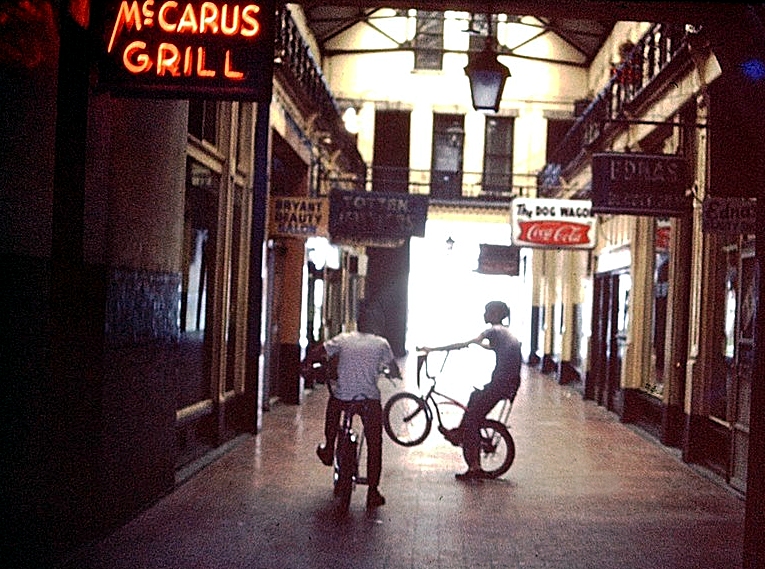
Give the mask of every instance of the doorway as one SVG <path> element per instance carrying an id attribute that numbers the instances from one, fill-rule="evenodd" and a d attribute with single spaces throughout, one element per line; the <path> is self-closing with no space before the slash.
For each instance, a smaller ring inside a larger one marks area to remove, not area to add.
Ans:
<path id="1" fill-rule="evenodd" d="M 630 273 L 626 269 L 596 275 L 593 284 L 593 308 L 590 369 L 586 380 L 585 397 L 592 400 L 612 411 L 618 412 L 621 404 L 620 393 L 621 371 L 629 324 L 629 306 L 632 281 Z"/>
<path id="2" fill-rule="evenodd" d="M 710 467 L 725 477 L 732 486 L 741 491 L 746 491 L 751 383 L 754 360 L 754 336 L 758 296 L 757 269 L 753 241 L 740 238 L 723 246 L 725 265 L 720 264 L 724 285 L 721 317 L 719 321 L 723 328 L 724 339 L 720 353 L 716 354 L 718 373 L 713 373 L 709 385 L 709 418 L 719 444 L 712 446 L 718 451 L 707 457 Z"/>

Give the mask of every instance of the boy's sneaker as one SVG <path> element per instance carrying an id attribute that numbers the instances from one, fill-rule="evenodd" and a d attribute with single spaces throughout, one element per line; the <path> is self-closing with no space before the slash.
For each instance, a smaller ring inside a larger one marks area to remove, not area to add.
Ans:
<path id="1" fill-rule="evenodd" d="M 438 429 L 441 434 L 454 446 L 460 446 L 462 443 L 462 429 L 459 428 L 449 429 L 439 426 Z"/>
<path id="2" fill-rule="evenodd" d="M 319 444 L 316 449 L 316 453 L 321 462 L 326 466 L 331 466 L 333 462 L 333 449 L 324 445 Z"/>
<path id="3" fill-rule="evenodd" d="M 463 473 L 458 473 L 454 476 L 457 480 L 466 482 L 473 481 L 477 481 L 491 478 L 489 474 L 482 470 L 469 470 Z"/>
<path id="4" fill-rule="evenodd" d="M 366 504 L 366 508 L 369 510 L 374 509 L 383 505 L 386 503 L 385 499 L 376 488 L 370 488 L 367 493 Z"/>

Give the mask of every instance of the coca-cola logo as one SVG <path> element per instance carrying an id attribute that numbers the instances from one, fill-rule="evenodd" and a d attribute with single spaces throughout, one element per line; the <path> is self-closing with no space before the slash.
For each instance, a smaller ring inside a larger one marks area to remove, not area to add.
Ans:
<path id="1" fill-rule="evenodd" d="M 520 240 L 529 243 L 553 247 L 571 247 L 588 245 L 590 241 L 588 234 L 590 226 L 585 224 L 563 221 L 519 221 L 520 231 Z"/>

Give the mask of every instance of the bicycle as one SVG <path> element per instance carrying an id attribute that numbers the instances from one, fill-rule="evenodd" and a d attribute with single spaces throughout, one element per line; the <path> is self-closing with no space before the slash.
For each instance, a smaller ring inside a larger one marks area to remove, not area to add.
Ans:
<path id="1" fill-rule="evenodd" d="M 356 415 L 361 415 L 368 400 L 362 400 L 343 402 L 342 412 L 336 441 L 333 464 L 333 472 L 334 494 L 338 501 L 336 513 L 343 514 L 348 513 L 352 492 L 357 484 L 365 485 L 368 483 L 367 477 L 360 475 L 361 458 L 365 441 L 363 428 L 357 432 L 353 427 L 353 420 Z"/>
<path id="2" fill-rule="evenodd" d="M 368 485 L 368 476 L 362 476 L 360 467 L 365 450 L 365 439 L 363 427 L 355 431 L 353 424 L 354 417 L 364 415 L 366 405 L 379 403 L 371 399 L 359 399 L 357 400 L 341 402 L 341 417 L 337 433 L 333 462 L 333 473 L 334 495 L 338 501 L 336 505 L 336 513 L 342 515 L 348 512 L 353 491 L 357 485 Z M 386 367 L 379 373 L 393 383 L 390 369 Z M 332 393 L 332 382 L 329 382 L 330 396 Z"/>
<path id="3" fill-rule="evenodd" d="M 383 411 L 383 424 L 386 432 L 393 441 L 401 446 L 408 447 L 419 445 L 428 437 L 435 417 L 438 422 L 438 429 L 446 439 L 457 446 L 462 446 L 461 441 L 452 436 L 451 431 L 444 426 L 440 405 L 448 404 L 459 407 L 464 413 L 467 409 L 466 405 L 436 389 L 437 383 L 436 376 L 430 374 L 427 361 L 428 353 L 418 353 L 417 364 L 417 388 L 421 389 L 421 374 L 424 367 L 425 375 L 432 383 L 424 395 L 404 391 L 397 393 L 388 400 Z M 503 400 L 498 420 L 485 418 L 480 422 L 480 458 L 481 468 L 489 478 L 497 478 L 508 471 L 515 459 L 515 443 L 505 423 L 510 411 L 510 400 Z M 448 349 L 441 367 L 442 372 L 450 351 Z"/>

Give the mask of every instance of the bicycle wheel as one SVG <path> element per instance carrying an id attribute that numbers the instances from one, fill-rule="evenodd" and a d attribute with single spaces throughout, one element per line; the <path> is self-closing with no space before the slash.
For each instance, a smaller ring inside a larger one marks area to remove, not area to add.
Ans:
<path id="1" fill-rule="evenodd" d="M 383 414 L 385 431 L 392 440 L 398 444 L 407 447 L 415 446 L 423 442 L 428 435 L 432 425 L 432 419 L 431 412 L 426 402 L 416 395 L 408 392 L 401 392 L 392 396 L 386 403 Z"/>
<path id="2" fill-rule="evenodd" d="M 495 420 L 485 419 L 480 425 L 480 467 L 492 478 L 497 478 L 509 470 L 515 458 L 515 447 L 513 438 L 505 425 Z"/>
<path id="3" fill-rule="evenodd" d="M 336 468 L 334 494 L 338 501 L 337 508 L 338 513 L 346 513 L 349 509 L 353 485 L 353 479 L 356 468 L 356 443 L 347 435 L 338 438 L 336 453 Z"/>

